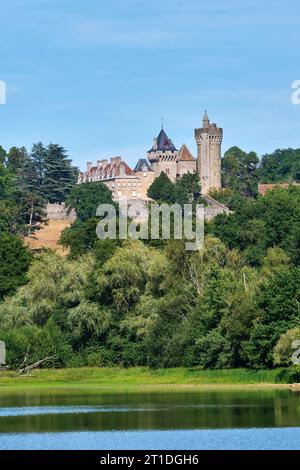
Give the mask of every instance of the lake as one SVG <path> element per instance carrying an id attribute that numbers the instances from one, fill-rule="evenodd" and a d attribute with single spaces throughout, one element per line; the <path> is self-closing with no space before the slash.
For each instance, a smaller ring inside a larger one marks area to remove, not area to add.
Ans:
<path id="1" fill-rule="evenodd" d="M 0 395 L 0 449 L 164 449 L 168 450 L 197 449 L 300 449 L 300 394 L 287 390 L 220 390 L 177 392 L 125 393 L 109 394 L 83 389 L 75 391 L 29 391 L 10 394 L 2 391 Z"/>

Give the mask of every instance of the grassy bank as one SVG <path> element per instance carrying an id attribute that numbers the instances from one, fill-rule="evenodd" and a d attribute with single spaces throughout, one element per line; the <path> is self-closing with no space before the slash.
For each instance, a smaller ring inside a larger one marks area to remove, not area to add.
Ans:
<path id="1" fill-rule="evenodd" d="M 92 392 L 111 393 L 151 391 L 166 389 L 171 390 L 203 389 L 207 388 L 232 387 L 243 388 L 248 387 L 253 388 L 270 387 L 285 387 L 284 383 L 279 385 L 282 369 L 268 370 L 252 370 L 242 369 L 220 370 L 200 370 L 196 368 L 184 368 L 151 370 L 147 368 L 138 367 L 129 369 L 115 368 L 87 368 L 65 369 L 45 369 L 33 371 L 30 375 L 18 376 L 13 372 L 0 372 L 0 392 L 29 390 L 36 389 L 60 389 L 77 390 L 83 388 L 88 389 Z"/>

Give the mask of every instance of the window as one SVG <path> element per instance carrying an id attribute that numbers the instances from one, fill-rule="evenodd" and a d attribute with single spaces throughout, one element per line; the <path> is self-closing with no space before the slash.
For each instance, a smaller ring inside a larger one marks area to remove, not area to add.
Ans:
<path id="1" fill-rule="evenodd" d="M 135 196 L 136 198 L 136 191 L 134 189 L 132 194 L 134 198 Z"/>

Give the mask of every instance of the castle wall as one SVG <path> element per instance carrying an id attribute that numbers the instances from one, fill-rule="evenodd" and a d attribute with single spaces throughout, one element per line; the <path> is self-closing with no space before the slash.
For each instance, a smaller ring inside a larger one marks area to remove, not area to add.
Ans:
<path id="1" fill-rule="evenodd" d="M 157 177 L 163 172 L 168 176 L 171 181 L 175 181 L 177 176 L 177 162 L 175 161 L 162 161 L 160 160 L 159 162 L 155 162 L 151 163 L 152 168 L 154 172 L 155 178 Z"/>
<path id="2" fill-rule="evenodd" d="M 195 160 L 193 161 L 178 161 L 177 164 L 177 173 L 180 177 L 189 172 L 192 173 L 196 171 L 196 162 Z"/>

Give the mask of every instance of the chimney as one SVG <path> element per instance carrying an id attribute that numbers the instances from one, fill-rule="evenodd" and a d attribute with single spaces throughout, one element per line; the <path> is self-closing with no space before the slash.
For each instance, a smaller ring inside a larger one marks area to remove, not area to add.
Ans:
<path id="1" fill-rule="evenodd" d="M 101 169 L 100 168 L 102 165 L 102 160 L 97 160 L 97 169 Z"/>
<path id="2" fill-rule="evenodd" d="M 157 149 L 157 138 L 154 138 L 153 141 L 153 149 Z"/>
<path id="3" fill-rule="evenodd" d="M 119 176 L 126 176 L 125 164 L 124 161 L 121 161 L 120 163 L 119 172 Z"/>
<path id="4" fill-rule="evenodd" d="M 102 161 L 102 165 L 105 166 L 108 164 L 108 160 L 107 159 L 103 159 Z"/>
<path id="5" fill-rule="evenodd" d="M 87 171 L 88 173 L 91 169 L 93 165 L 93 163 L 91 162 L 87 162 Z"/>
<path id="6" fill-rule="evenodd" d="M 122 158 L 120 156 L 116 156 L 118 157 L 115 157 L 115 163 L 117 164 L 121 162 Z"/>

